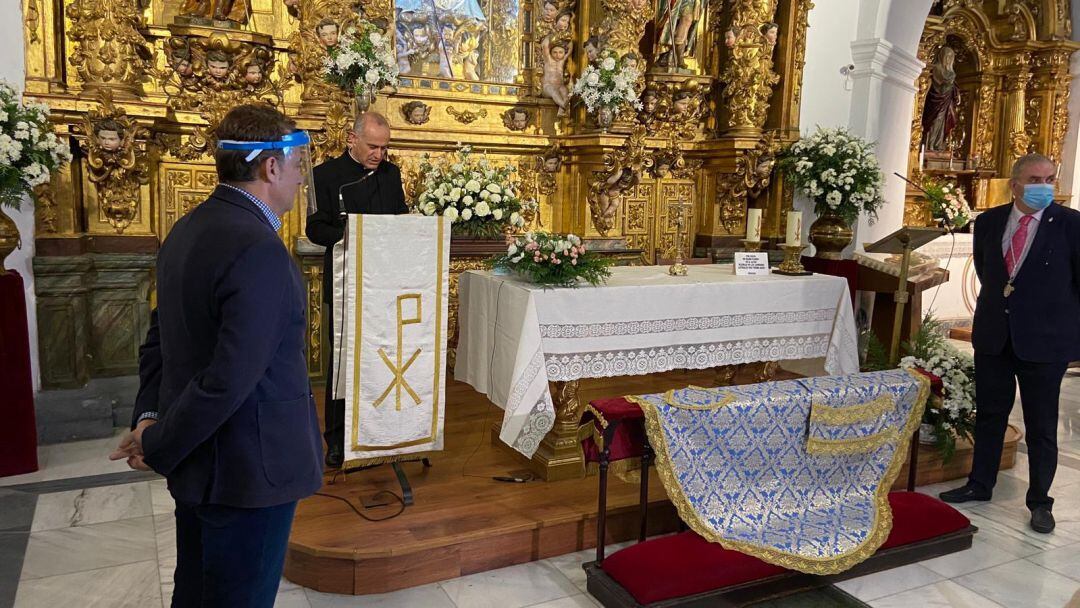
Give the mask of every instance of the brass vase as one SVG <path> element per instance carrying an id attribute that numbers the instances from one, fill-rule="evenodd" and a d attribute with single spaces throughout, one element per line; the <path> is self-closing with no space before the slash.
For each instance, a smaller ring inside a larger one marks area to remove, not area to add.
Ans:
<path id="1" fill-rule="evenodd" d="M 815 257 L 836 260 L 841 259 L 841 253 L 851 242 L 853 238 L 853 232 L 851 228 L 838 214 L 827 212 L 817 218 L 809 228 L 809 239 L 816 249 Z"/>
<path id="2" fill-rule="evenodd" d="M 5 212 L 6 207 L 0 206 L 0 275 L 6 274 L 4 263 L 5 259 L 20 246 L 20 239 L 18 229 L 15 223 Z"/>

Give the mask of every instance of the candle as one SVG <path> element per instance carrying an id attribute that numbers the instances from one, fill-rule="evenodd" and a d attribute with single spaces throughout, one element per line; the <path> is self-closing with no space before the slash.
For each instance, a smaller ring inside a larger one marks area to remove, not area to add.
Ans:
<path id="1" fill-rule="evenodd" d="M 751 241 L 760 241 L 761 237 L 762 209 L 748 209 L 746 224 L 746 240 Z"/>
<path id="2" fill-rule="evenodd" d="M 790 211 L 788 214 L 787 224 L 786 243 L 788 245 L 796 246 L 801 244 L 802 221 L 803 215 L 801 211 Z"/>
<path id="3" fill-rule="evenodd" d="M 921 172 L 925 167 L 925 145 L 921 145 L 919 153 L 919 168 Z"/>

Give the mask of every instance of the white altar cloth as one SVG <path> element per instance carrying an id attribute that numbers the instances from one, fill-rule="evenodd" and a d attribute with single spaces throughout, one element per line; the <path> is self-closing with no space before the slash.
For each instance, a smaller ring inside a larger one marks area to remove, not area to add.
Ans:
<path id="1" fill-rule="evenodd" d="M 530 458 L 554 423 L 555 413 L 547 382 L 654 373 L 678 369 L 699 369 L 753 362 L 824 358 L 826 372 L 838 375 L 858 372 L 857 337 L 846 279 L 830 276 L 735 276 L 730 265 L 690 266 L 688 277 L 671 277 L 663 266 L 615 267 L 606 285 L 545 289 L 519 277 L 472 271 L 462 274 L 459 285 L 458 338 L 455 379 L 468 383 L 506 411 L 499 438 Z"/>

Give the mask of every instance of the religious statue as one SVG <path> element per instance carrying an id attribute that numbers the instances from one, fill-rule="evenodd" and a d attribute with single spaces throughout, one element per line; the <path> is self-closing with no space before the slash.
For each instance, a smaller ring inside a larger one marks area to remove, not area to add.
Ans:
<path id="1" fill-rule="evenodd" d="M 640 182 L 640 176 L 628 166 L 614 172 L 603 182 L 597 190 L 597 206 L 594 210 L 593 218 L 594 224 L 601 234 L 605 234 L 613 228 L 615 218 L 618 210 L 621 206 L 627 193 Z"/>
<path id="2" fill-rule="evenodd" d="M 315 29 L 317 38 L 319 42 L 324 48 L 328 50 L 334 47 L 338 44 L 339 36 L 339 26 L 332 18 L 325 18 L 317 24 Z"/>
<path id="3" fill-rule="evenodd" d="M 771 55 L 777 43 L 779 30 L 778 24 L 769 22 L 762 25 L 760 30 L 766 42 L 766 52 Z"/>
<path id="4" fill-rule="evenodd" d="M 734 48 L 737 43 L 739 33 L 738 28 L 732 27 L 725 30 L 724 35 L 724 46 L 729 49 Z"/>
<path id="5" fill-rule="evenodd" d="M 407 74 L 424 75 L 437 66 L 439 77 L 478 80 L 479 50 L 487 32 L 488 20 L 478 0 L 399 0 L 394 4 L 397 12 L 398 56 L 399 69 L 408 66 Z"/>
<path id="6" fill-rule="evenodd" d="M 98 146 L 104 152 L 113 153 L 120 149 L 122 142 L 122 135 L 125 131 L 114 119 L 106 119 L 99 122 L 94 125 L 94 134 L 97 139 Z"/>
<path id="7" fill-rule="evenodd" d="M 148 131 L 126 115 L 123 109 L 113 106 L 111 94 L 106 91 L 100 95 L 101 109 L 89 112 L 79 130 L 87 135 L 82 146 L 86 156 L 87 177 L 96 189 L 98 205 L 103 215 L 118 234 L 123 234 L 124 230 L 135 220 L 141 196 L 140 187 L 148 181 L 148 166 L 145 153 L 137 149 L 135 137 L 148 137 Z"/>
<path id="8" fill-rule="evenodd" d="M 657 65 L 670 68 L 687 68 L 686 56 L 693 56 L 697 39 L 697 25 L 703 14 L 701 0 L 660 0 L 656 23 L 657 39 Z"/>
<path id="9" fill-rule="evenodd" d="M 957 115 L 960 102 L 960 90 L 956 83 L 956 73 L 954 67 L 956 51 L 948 46 L 944 46 L 939 53 L 938 60 L 933 67 L 931 77 L 931 85 L 927 94 L 922 116 L 922 124 L 924 135 L 923 142 L 927 151 L 946 152 L 949 148 L 949 137 L 957 125 Z"/>
<path id="10" fill-rule="evenodd" d="M 565 72 L 567 60 L 570 54 L 571 41 L 568 37 L 553 40 L 550 34 L 540 42 L 543 55 L 543 73 L 541 83 L 541 88 L 543 95 L 553 100 L 560 109 L 559 114 L 565 114 L 569 99 L 569 90 L 566 80 Z"/>
<path id="11" fill-rule="evenodd" d="M 598 36 L 593 35 L 586 40 L 583 46 L 587 61 L 590 64 L 594 63 L 598 60 L 600 51 L 600 41 Z"/>
<path id="12" fill-rule="evenodd" d="M 431 107 L 421 101 L 415 100 L 407 103 L 402 106 L 401 110 L 406 122 L 415 125 L 423 125 L 429 121 Z"/>
<path id="13" fill-rule="evenodd" d="M 502 115 L 504 126 L 511 131 L 524 131 L 528 126 L 531 118 L 529 110 L 523 107 L 516 106 L 505 111 Z"/>
<path id="14" fill-rule="evenodd" d="M 227 80 L 230 69 L 230 58 L 224 51 L 217 50 L 206 53 L 206 61 L 207 73 L 210 77 L 212 82 L 223 83 Z"/>
<path id="15" fill-rule="evenodd" d="M 627 197 L 640 182 L 643 173 L 651 169 L 654 164 L 653 156 L 646 147 L 646 126 L 638 124 L 633 127 L 629 136 L 618 149 L 604 155 L 605 171 L 593 172 L 593 177 L 590 181 L 587 199 L 593 224 L 601 235 L 606 236 L 613 228 L 618 211 Z"/>
<path id="16" fill-rule="evenodd" d="M 210 21 L 229 22 L 233 24 L 246 24 L 251 14 L 250 0 L 184 0 L 177 15 L 189 21 L 210 23 Z"/>

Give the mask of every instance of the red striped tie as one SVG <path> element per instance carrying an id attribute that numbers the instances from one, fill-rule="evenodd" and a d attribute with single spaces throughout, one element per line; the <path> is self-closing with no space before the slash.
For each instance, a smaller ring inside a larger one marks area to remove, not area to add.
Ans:
<path id="1" fill-rule="evenodd" d="M 1023 215 L 1020 219 L 1020 225 L 1014 234 L 1011 239 L 1010 246 L 1005 256 L 1005 260 L 1009 277 L 1015 276 L 1015 270 L 1023 254 L 1027 239 L 1030 222 L 1034 220 L 1033 215 Z"/>

